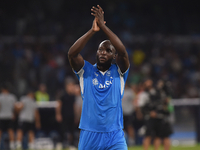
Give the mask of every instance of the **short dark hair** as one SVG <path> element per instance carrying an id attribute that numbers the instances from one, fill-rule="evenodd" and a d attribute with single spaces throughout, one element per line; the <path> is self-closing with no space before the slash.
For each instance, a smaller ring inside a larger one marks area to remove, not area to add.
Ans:
<path id="1" fill-rule="evenodd" d="M 1 85 L 1 89 L 9 90 L 9 86 L 10 87 L 8 82 L 3 82 Z"/>

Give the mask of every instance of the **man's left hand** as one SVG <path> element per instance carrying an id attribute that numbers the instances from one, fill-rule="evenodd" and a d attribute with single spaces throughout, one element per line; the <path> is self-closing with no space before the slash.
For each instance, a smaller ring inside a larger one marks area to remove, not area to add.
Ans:
<path id="1" fill-rule="evenodd" d="M 94 7 L 94 5 L 91 10 L 93 12 L 91 13 L 94 17 L 95 15 L 96 21 L 98 26 L 100 27 L 104 25 L 105 25 L 104 16 L 104 12 L 102 8 L 98 5 L 96 6 L 98 7 Z"/>

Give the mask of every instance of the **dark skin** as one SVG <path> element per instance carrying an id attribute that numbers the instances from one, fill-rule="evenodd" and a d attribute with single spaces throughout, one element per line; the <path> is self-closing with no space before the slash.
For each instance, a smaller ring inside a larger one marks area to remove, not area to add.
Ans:
<path id="1" fill-rule="evenodd" d="M 103 9 L 98 5 L 95 7 L 93 6 L 91 10 L 93 12 L 91 13 L 95 18 L 93 22 L 92 28 L 75 42 L 71 47 L 68 52 L 68 55 L 69 61 L 72 67 L 75 71 L 79 71 L 84 65 L 84 60 L 82 56 L 80 54 L 81 51 L 92 36 L 97 32 L 101 30 L 105 33 L 109 40 L 106 40 L 101 43 L 100 44 L 98 48 L 96 56 L 97 60 L 97 68 L 101 71 L 105 71 L 109 69 L 112 63 L 112 60 L 115 59 L 117 64 L 120 68 L 121 72 L 123 73 L 128 69 L 129 65 L 129 61 L 127 52 L 124 45 L 123 44 L 116 34 L 115 34 L 105 25 Z M 117 51 L 117 56 L 116 54 Z"/>
<path id="2" fill-rule="evenodd" d="M 115 55 L 116 51 L 115 49 L 111 44 L 109 40 L 106 40 L 102 42 L 102 44 L 101 42 L 99 46 L 96 54 L 97 66 L 99 70 L 104 71 L 109 69 L 110 65 L 111 64 L 113 59 L 115 59 L 116 55 L 116 53 Z"/>

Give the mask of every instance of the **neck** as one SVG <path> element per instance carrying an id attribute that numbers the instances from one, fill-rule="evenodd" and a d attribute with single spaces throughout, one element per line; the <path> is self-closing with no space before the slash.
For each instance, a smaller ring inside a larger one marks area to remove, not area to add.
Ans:
<path id="1" fill-rule="evenodd" d="M 10 93 L 6 90 L 3 90 L 2 93 L 6 94 Z"/>
<path id="2" fill-rule="evenodd" d="M 99 70 L 103 72 L 104 72 L 110 68 L 111 64 L 109 65 L 101 65 L 97 64 L 98 71 Z"/>

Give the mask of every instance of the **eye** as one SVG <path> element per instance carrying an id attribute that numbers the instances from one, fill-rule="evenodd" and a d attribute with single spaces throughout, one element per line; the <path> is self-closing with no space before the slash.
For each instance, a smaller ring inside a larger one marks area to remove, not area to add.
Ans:
<path id="1" fill-rule="evenodd" d="M 112 53 L 112 50 L 111 49 L 107 49 L 107 52 Z"/>

